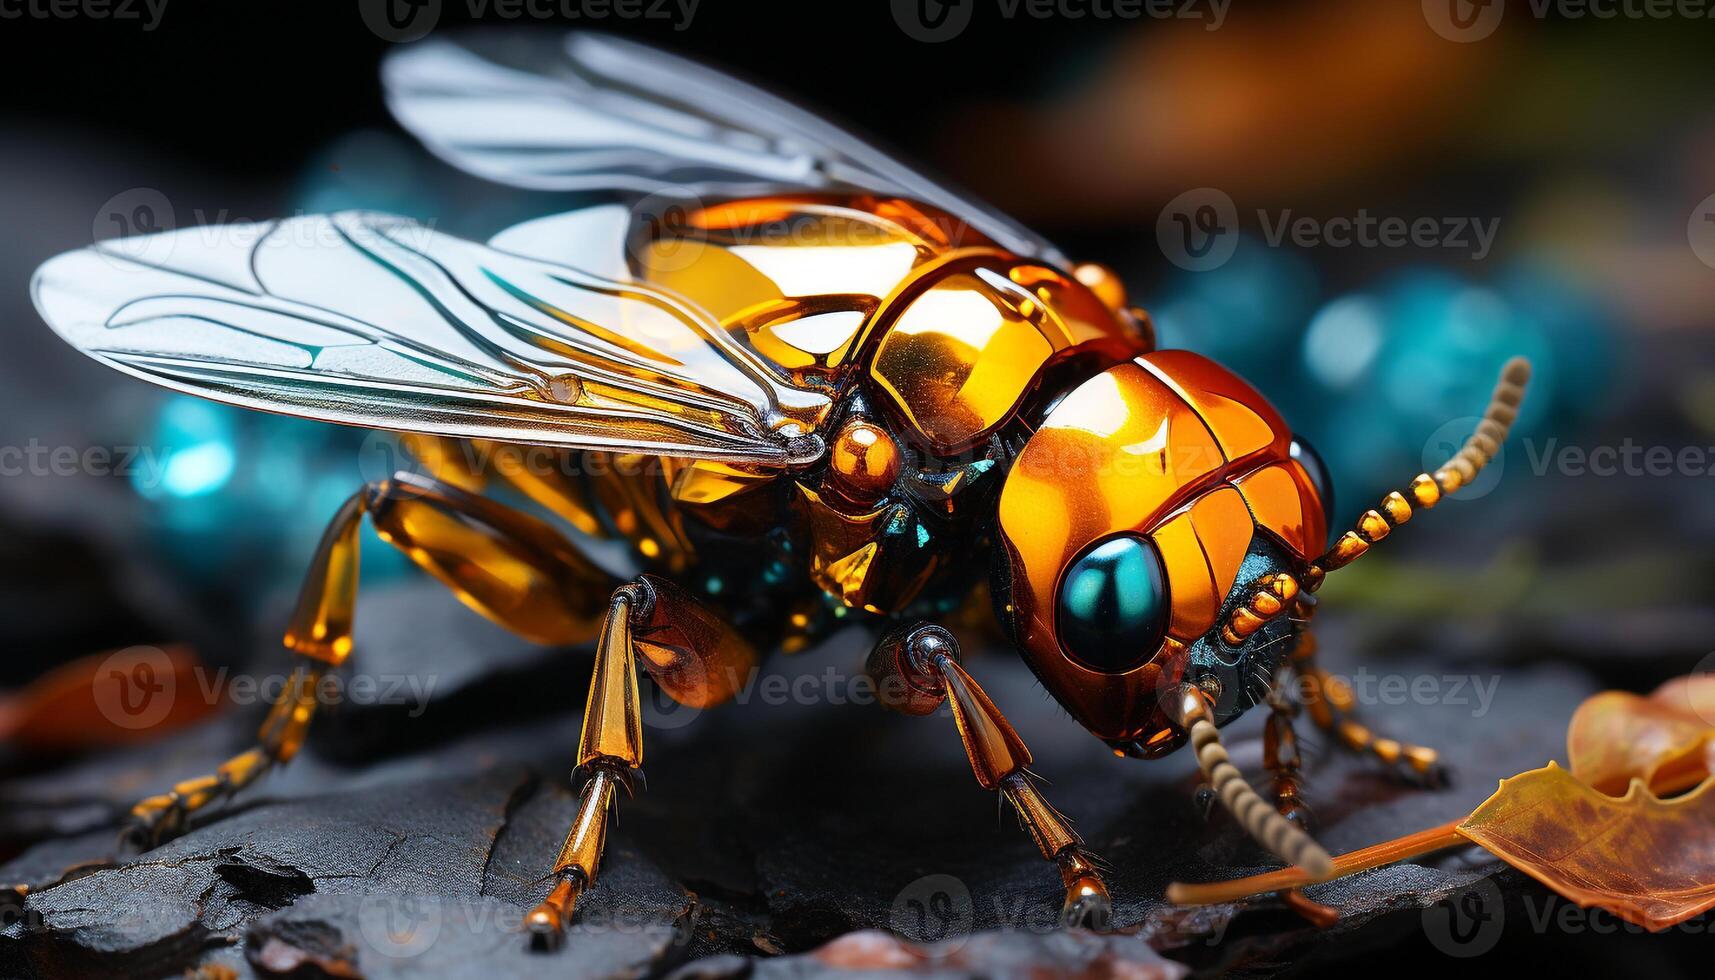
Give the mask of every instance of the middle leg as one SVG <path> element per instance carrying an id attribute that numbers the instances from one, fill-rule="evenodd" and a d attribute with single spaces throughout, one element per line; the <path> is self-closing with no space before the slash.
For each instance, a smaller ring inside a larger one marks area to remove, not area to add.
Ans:
<path id="1" fill-rule="evenodd" d="M 1311 829 L 1311 813 L 1302 796 L 1302 760 L 1294 725 L 1299 707 L 1292 699 L 1284 676 L 1277 676 L 1268 698 L 1269 715 L 1264 728 L 1264 766 L 1272 776 L 1277 811 L 1284 817 L 1306 830 Z"/>
<path id="2" fill-rule="evenodd" d="M 574 778 L 582 781 L 579 809 L 552 871 L 554 883 L 547 897 L 526 916 L 525 925 L 539 949 L 558 946 L 582 896 L 594 885 L 604 849 L 607 825 L 621 789 L 629 795 L 642 781 L 642 719 L 636 672 L 639 658 L 657 685 L 678 703 L 693 707 L 713 706 L 731 698 L 747 682 L 757 660 L 754 648 L 708 607 L 667 580 L 645 572 L 613 592 L 597 646 L 595 664 L 586 701 Z"/>
<path id="3" fill-rule="evenodd" d="M 1326 670 L 1317 662 L 1318 644 L 1309 622 L 1316 608 L 1314 596 L 1300 597 L 1294 625 L 1296 635 L 1290 663 L 1300 682 L 1304 705 L 1313 723 L 1346 750 L 1375 758 L 1423 785 L 1434 786 L 1447 782 L 1447 775 L 1436 750 L 1377 734 L 1358 718 L 1355 698 L 1349 685 Z"/>

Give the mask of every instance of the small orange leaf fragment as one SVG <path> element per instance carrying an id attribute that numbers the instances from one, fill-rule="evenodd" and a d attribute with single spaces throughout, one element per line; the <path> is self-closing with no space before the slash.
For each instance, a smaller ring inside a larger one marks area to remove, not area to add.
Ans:
<path id="1" fill-rule="evenodd" d="M 1575 778 L 1610 796 L 1620 796 L 1634 779 L 1641 779 L 1660 796 L 1695 786 L 1708 776 L 1708 753 L 1715 749 L 1715 728 L 1701 719 L 1657 700 L 1611 689 L 1581 703 L 1566 731 L 1566 752 Z"/>
<path id="2" fill-rule="evenodd" d="M 1669 682 L 1647 698 L 1614 690 L 1590 697 L 1578 708 L 1569 725 L 1567 740 L 1568 756 L 1572 775 L 1599 791 L 1616 796 L 1625 793 L 1633 779 L 1642 779 L 1654 794 L 1665 797 L 1701 784 L 1715 769 L 1715 675 L 1696 675 Z"/>
<path id="3" fill-rule="evenodd" d="M 0 745 L 14 745 L 37 751 L 74 752 L 113 745 L 132 744 L 156 739 L 217 713 L 224 699 L 218 689 L 209 690 L 202 663 L 190 646 L 170 645 L 160 648 L 141 646 L 79 658 L 54 668 L 14 693 L 0 693 Z"/>
<path id="4" fill-rule="evenodd" d="M 1668 681 L 1650 695 L 1652 700 L 1663 704 L 1681 714 L 1699 719 L 1708 727 L 1715 728 L 1715 672 L 1701 671 Z"/>
<path id="5" fill-rule="evenodd" d="M 1459 832 L 1579 905 L 1601 907 L 1630 922 L 1659 931 L 1715 907 L 1715 778 L 1704 782 L 1690 793 L 1665 801 L 1651 794 L 1639 779 L 1622 798 L 1605 795 L 1578 781 L 1566 770 L 1552 764 L 1503 781 L 1498 791 L 1458 827 Z"/>

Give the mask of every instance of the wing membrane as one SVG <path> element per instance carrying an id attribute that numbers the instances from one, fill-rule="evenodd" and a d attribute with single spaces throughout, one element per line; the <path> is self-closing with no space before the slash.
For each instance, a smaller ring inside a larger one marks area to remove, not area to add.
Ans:
<path id="1" fill-rule="evenodd" d="M 736 342 L 705 312 L 667 292 L 444 235 L 404 218 L 352 212 L 266 223 L 188 229 L 86 248 L 59 256 L 39 268 L 33 285 L 37 306 L 53 328 L 80 350 L 121 370 L 171 388 L 245 406 L 355 425 L 514 442 L 790 465 L 814 459 L 821 446 L 802 435 L 827 408 L 827 396 L 791 387 Z"/>
<path id="2" fill-rule="evenodd" d="M 596 34 L 547 37 L 501 33 L 474 34 L 459 42 L 431 38 L 390 54 L 383 69 L 389 105 L 400 122 L 439 156 L 462 169 L 499 182 L 542 190 L 680 191 L 709 196 L 735 196 L 791 189 L 857 189 L 910 198 L 942 208 L 1015 252 L 1065 264 L 1058 250 L 1000 213 L 950 191 L 851 134 L 753 86 L 716 71 L 640 44 Z"/>

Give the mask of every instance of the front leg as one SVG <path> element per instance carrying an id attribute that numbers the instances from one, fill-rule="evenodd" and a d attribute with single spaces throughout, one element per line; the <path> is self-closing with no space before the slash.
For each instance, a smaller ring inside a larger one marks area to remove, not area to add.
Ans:
<path id="1" fill-rule="evenodd" d="M 908 714 L 927 715 L 948 702 L 977 781 L 986 790 L 999 791 L 1014 808 L 1045 859 L 1054 862 L 1060 871 L 1066 895 L 1062 911 L 1063 924 L 1100 930 L 1108 928 L 1112 912 L 1108 890 L 1082 839 L 1037 790 L 1027 769 L 1033 758 L 1023 741 L 976 681 L 959 665 L 957 640 L 941 626 L 923 623 L 890 633 L 874 650 L 867 666 L 885 705 Z"/>
<path id="2" fill-rule="evenodd" d="M 526 927 L 543 946 L 556 946 L 580 896 L 594 884 L 605 844 L 607 822 L 616 805 L 616 790 L 622 787 L 629 793 L 641 778 L 643 757 L 642 722 L 632 638 L 633 623 L 649 596 L 636 582 L 615 589 L 598 643 L 581 730 L 576 774 L 584 779 L 578 812 L 553 869 L 555 884 L 548 896 L 526 917 Z"/>

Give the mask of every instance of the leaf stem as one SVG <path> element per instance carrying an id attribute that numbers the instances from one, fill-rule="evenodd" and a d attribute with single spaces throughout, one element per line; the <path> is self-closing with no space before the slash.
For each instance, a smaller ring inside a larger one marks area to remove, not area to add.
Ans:
<path id="1" fill-rule="evenodd" d="M 1332 873 L 1316 879 L 1298 868 L 1290 867 L 1240 879 L 1202 884 L 1172 883 L 1165 895 L 1170 902 L 1186 905 L 1200 905 L 1230 902 L 1256 895 L 1282 891 L 1330 880 L 1450 847 L 1471 843 L 1457 828 L 1467 818 L 1462 817 L 1434 827 L 1345 854 L 1334 858 Z"/>

